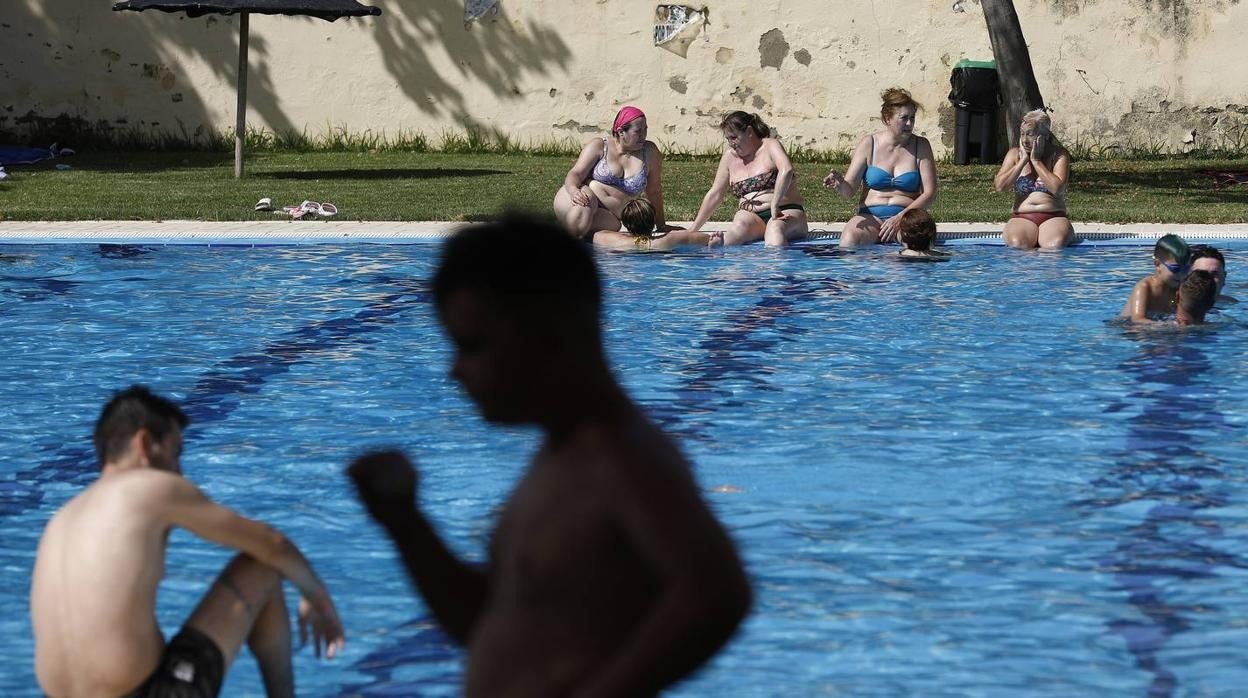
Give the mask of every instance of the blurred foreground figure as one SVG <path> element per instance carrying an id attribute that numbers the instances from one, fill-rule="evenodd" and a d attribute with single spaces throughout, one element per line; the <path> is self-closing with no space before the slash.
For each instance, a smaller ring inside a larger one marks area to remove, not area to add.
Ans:
<path id="1" fill-rule="evenodd" d="M 469 696 L 649 696 L 694 671 L 729 639 L 750 606 L 750 589 L 734 546 L 701 497 L 688 464 L 672 440 L 648 420 L 617 383 L 606 362 L 600 329 L 601 289 L 589 249 L 557 227 L 525 218 L 509 217 L 499 222 L 467 228 L 448 241 L 433 284 L 438 313 L 456 349 L 452 372 L 489 421 L 502 424 L 537 424 L 545 434 L 543 443 L 500 513 L 484 569 L 456 559 L 415 504 L 416 473 L 402 452 L 373 453 L 360 458 L 348 469 L 368 510 L 392 537 L 412 578 L 440 625 L 468 651 L 465 694 Z"/>

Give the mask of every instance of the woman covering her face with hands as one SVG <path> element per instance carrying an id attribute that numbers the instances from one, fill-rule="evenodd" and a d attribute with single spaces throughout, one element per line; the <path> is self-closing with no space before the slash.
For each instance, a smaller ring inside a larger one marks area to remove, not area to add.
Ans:
<path id="1" fill-rule="evenodd" d="M 1011 217 L 1005 227 L 1003 236 L 1007 245 L 1022 249 L 1061 249 L 1073 243 L 1073 229 L 1067 216 L 1064 196 L 1069 177 L 1070 155 L 1052 135 L 1050 118 L 1044 110 L 1037 109 L 1024 114 L 1020 128 L 1020 143 L 1008 152 L 994 180 L 995 189 L 1000 193 L 1014 188 L 1015 200 Z"/>

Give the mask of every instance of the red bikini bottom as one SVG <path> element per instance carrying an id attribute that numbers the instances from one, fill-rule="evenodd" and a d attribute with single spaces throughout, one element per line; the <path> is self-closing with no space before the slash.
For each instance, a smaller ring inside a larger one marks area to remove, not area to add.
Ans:
<path id="1" fill-rule="evenodd" d="M 1053 218 L 1062 217 L 1067 217 L 1066 211 L 1057 211 L 1053 212 L 1014 212 L 1010 218 L 1021 218 L 1029 221 L 1038 226 Z"/>

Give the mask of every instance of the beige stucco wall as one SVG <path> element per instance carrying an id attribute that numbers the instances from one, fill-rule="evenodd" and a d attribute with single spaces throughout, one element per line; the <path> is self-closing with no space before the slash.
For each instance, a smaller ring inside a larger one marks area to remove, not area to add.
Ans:
<path id="1" fill-rule="evenodd" d="M 636 103 L 649 113 L 652 137 L 681 149 L 712 146 L 720 114 L 736 107 L 759 112 L 788 142 L 825 148 L 844 147 L 876 123 L 879 91 L 893 84 L 907 87 L 927 108 L 918 125 L 940 152 L 952 147 L 953 112 L 947 100 L 950 67 L 960 59 L 992 57 L 979 0 L 705 0 L 710 22 L 683 57 L 652 45 L 653 2 L 634 0 L 498 0 L 498 11 L 466 24 L 463 0 L 373 0 L 382 17 L 329 22 L 299 18 L 252 16 L 248 123 L 272 130 L 304 130 L 314 135 L 339 126 L 351 132 L 422 132 L 432 137 L 473 123 L 533 143 L 600 132 L 622 103 Z M 1235 0 L 1015 0 L 1042 92 L 1053 110 L 1059 136 L 1105 146 L 1123 142 L 1180 149 L 1193 128 L 1203 145 L 1248 145 L 1248 69 L 1240 65 L 1248 30 L 1248 3 Z M 204 129 L 230 130 L 234 122 L 238 19 L 226 17 L 189 19 L 180 14 L 111 12 L 111 0 L 2 0 L 0 15 L 0 131 L 14 131 L 20 116 L 68 116 L 123 126 L 191 133 Z"/>

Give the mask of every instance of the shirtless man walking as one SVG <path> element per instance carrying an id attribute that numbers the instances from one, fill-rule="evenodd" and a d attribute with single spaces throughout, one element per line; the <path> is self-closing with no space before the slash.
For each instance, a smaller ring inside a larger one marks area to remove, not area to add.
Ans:
<path id="1" fill-rule="evenodd" d="M 258 661 L 268 696 L 293 696 L 290 625 L 280 579 L 287 578 L 302 592 L 299 612 L 301 638 L 310 628 L 316 653 L 333 657 L 344 643 L 342 627 L 327 590 L 298 549 L 276 530 L 217 505 L 181 475 L 182 430 L 189 421 L 177 406 L 138 385 L 116 394 L 104 409 L 95 427 L 94 443 L 102 468 L 100 477 L 57 512 L 47 524 L 39 546 L 32 579 L 31 612 L 35 636 L 36 672 L 42 691 L 55 698 L 138 696 L 216 696 L 226 671 L 245 640 Z M 167 645 L 155 617 L 157 588 L 164 573 L 167 536 L 176 525 L 203 538 L 242 551 L 226 567 L 180 631 Z"/>
<path id="2" fill-rule="evenodd" d="M 588 248 L 554 226 L 516 217 L 463 230 L 448 241 L 432 286 L 437 310 L 456 350 L 452 373 L 492 423 L 537 424 L 545 440 L 500 513 L 484 569 L 456 559 L 415 504 L 417 474 L 401 452 L 374 453 L 360 458 L 348 469 L 367 508 L 393 539 L 409 573 L 445 632 L 467 649 L 465 695 L 471 697 L 647 696 L 693 672 L 730 638 L 750 605 L 750 588 L 734 546 L 701 497 L 688 463 L 674 443 L 639 410 L 612 376 L 601 342 L 599 277 Z"/>

